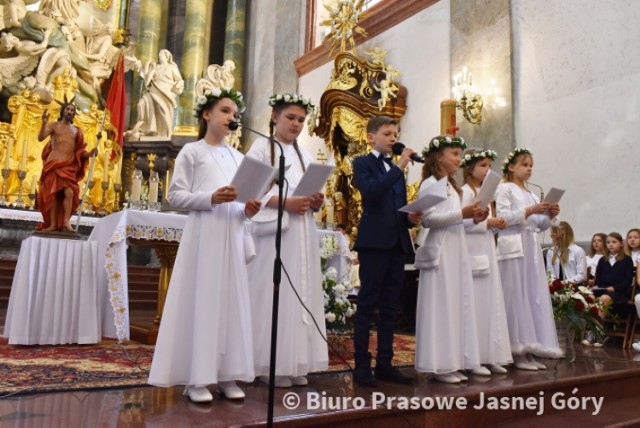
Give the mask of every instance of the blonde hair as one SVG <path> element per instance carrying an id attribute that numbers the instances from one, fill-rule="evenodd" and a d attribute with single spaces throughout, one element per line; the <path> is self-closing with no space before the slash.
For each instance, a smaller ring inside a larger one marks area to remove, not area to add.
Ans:
<path id="1" fill-rule="evenodd" d="M 505 164 L 505 166 L 503 169 L 503 180 L 506 182 L 513 182 L 514 180 L 513 172 L 508 169 L 509 165 L 516 165 L 521 158 L 528 156 L 533 162 L 533 158 L 530 152 L 523 152 L 517 154 Z"/>
<path id="2" fill-rule="evenodd" d="M 433 175 L 437 178 L 441 178 L 445 174 L 441 174 L 439 161 L 437 157 L 439 153 L 442 153 L 443 149 L 441 149 L 433 151 L 433 150 L 425 154 L 425 160 L 422 171 L 422 182 L 428 178 Z M 458 194 L 460 197 L 462 194 L 462 190 L 460 186 L 457 182 L 455 178 L 455 173 L 447 174 L 448 178 L 448 181 Z"/>
<path id="3" fill-rule="evenodd" d="M 555 265 L 558 255 L 562 264 L 567 263 L 569 254 L 569 246 L 575 242 L 574 237 L 574 233 L 570 225 L 565 221 L 561 221 L 558 226 L 552 226 L 552 232 L 556 232 L 556 240 L 557 244 L 555 246 L 556 250 L 553 252 L 552 261 Z M 561 229 L 564 233 L 560 234 L 558 233 Z"/>

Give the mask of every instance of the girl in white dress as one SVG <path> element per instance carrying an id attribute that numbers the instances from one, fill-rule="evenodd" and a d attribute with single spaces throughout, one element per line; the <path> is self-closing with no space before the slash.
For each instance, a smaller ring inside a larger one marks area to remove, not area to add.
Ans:
<path id="1" fill-rule="evenodd" d="M 588 278 L 587 283 L 589 287 L 593 286 L 594 284 L 595 273 L 598 262 L 604 254 L 605 249 L 606 235 L 605 233 L 597 233 L 593 235 L 589 252 L 586 257 L 587 269 L 587 274 Z"/>
<path id="2" fill-rule="evenodd" d="M 447 199 L 424 213 L 423 226 L 430 229 L 425 241 L 416 253 L 415 265 L 420 271 L 417 301 L 415 370 L 430 373 L 436 380 L 447 383 L 457 383 L 467 378 L 456 371 L 467 369 L 475 374 L 490 375 L 489 371 L 480 365 L 480 360 L 477 335 L 473 283 L 463 223 L 463 219 L 472 219 L 475 224 L 485 220 L 489 210 L 479 208 L 478 202 L 461 207 L 462 191 L 454 177 L 460 162 L 462 151 L 466 146 L 462 138 L 439 136 L 431 140 L 423 152 L 425 159 L 419 196 L 425 195 L 426 189 L 443 177 L 447 177 Z"/>
<path id="3" fill-rule="evenodd" d="M 312 159 L 311 155 L 298 145 L 297 139 L 303 128 L 307 114 L 315 108 L 309 99 L 297 94 L 278 94 L 271 97 L 269 103 L 273 109 L 270 124 L 270 135 L 281 144 L 284 153 L 286 169 L 285 176 L 289 190 L 284 207 L 288 225 L 282 233 L 281 250 L 282 265 L 289 275 L 282 274 L 279 295 L 278 326 L 276 352 L 275 387 L 303 386 L 307 384 L 306 376 L 309 372 L 328 369 L 328 359 L 325 326 L 320 254 L 315 221 L 313 211 L 319 210 L 324 200 L 323 193 L 297 197 L 291 196 Z M 275 253 L 275 224 L 279 200 L 278 189 L 275 184 L 262 200 L 264 209 L 250 224 L 258 256 L 248 265 L 253 326 L 255 371 L 265 383 L 269 381 L 272 313 L 273 277 Z M 246 155 L 275 166 L 279 165 L 280 149 L 272 140 L 262 138 L 255 140 Z M 319 332 L 310 314 L 303 308 L 303 303 L 310 311 L 321 330 Z M 302 303 L 298 300 L 296 293 L 300 296 Z"/>
<path id="4" fill-rule="evenodd" d="M 541 247 L 537 239 L 537 233 L 550 227 L 551 221 L 559 214 L 559 206 L 542 202 L 527 188 L 526 183 L 531 176 L 533 164 L 531 150 L 524 148 L 515 148 L 503 163 L 503 180 L 496 192 L 496 215 L 507 220 L 508 227 L 498 232 L 497 252 L 507 314 L 512 353 L 516 367 L 525 370 L 547 369 L 544 365 L 535 360 L 533 354 L 548 357 L 562 357 L 562 352 L 559 347 Z"/>
<path id="5" fill-rule="evenodd" d="M 561 221 L 558 226 L 551 226 L 551 237 L 554 244 L 546 253 L 546 262 L 548 277 L 551 276 L 552 279 L 561 279 L 564 284 L 579 285 L 585 285 L 587 278 L 587 269 L 586 254 L 584 250 L 575 243 L 573 230 L 567 222 Z"/>
<path id="6" fill-rule="evenodd" d="M 250 382 L 254 380 L 253 354 L 247 270 L 245 256 L 245 220 L 258 212 L 261 202 L 256 200 L 243 204 L 236 202 L 236 189 L 229 185 L 243 157 L 238 151 L 224 143 L 224 138 L 230 134 L 229 124 L 237 119 L 239 110 L 243 109 L 242 94 L 230 89 L 224 89 L 215 96 L 211 92 L 198 98 L 196 110 L 200 123 L 199 141 L 184 145 L 177 157 L 168 197 L 172 207 L 189 209 L 189 214 L 176 258 L 164 309 L 148 383 L 164 387 L 186 384 L 185 393 L 193 402 L 207 402 L 214 399 L 206 385 L 217 384 L 228 399 L 244 399 L 244 392 L 236 385 L 235 380 Z"/>
<path id="7" fill-rule="evenodd" d="M 490 211 L 488 218 L 484 221 L 475 224 L 472 219 L 464 219 L 465 235 L 471 261 L 472 269 L 477 332 L 481 363 L 487 366 L 492 373 L 507 373 L 506 369 L 502 366 L 512 362 L 511 352 L 503 293 L 497 262 L 494 236 L 497 230 L 504 229 L 507 225 L 505 219 L 493 216 Z M 462 205 L 468 205 L 472 203 L 477 194 L 488 171 L 491 167 L 491 162 L 496 159 L 497 153 L 492 150 L 470 149 L 465 154 L 460 164 L 463 171 L 463 178 L 466 184 L 462 188 Z"/>

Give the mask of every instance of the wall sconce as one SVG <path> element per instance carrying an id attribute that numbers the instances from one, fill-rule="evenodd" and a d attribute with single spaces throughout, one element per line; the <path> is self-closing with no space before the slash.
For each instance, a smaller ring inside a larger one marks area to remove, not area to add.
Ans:
<path id="1" fill-rule="evenodd" d="M 462 71 L 457 73 L 454 77 L 453 80 L 452 94 L 456 101 L 456 107 L 461 110 L 462 110 L 464 118 L 471 124 L 480 124 L 482 119 L 481 115 L 483 106 L 483 102 L 480 94 L 476 93 L 476 88 L 473 87 L 472 80 L 472 75 L 468 71 L 467 67 L 464 67 Z"/>

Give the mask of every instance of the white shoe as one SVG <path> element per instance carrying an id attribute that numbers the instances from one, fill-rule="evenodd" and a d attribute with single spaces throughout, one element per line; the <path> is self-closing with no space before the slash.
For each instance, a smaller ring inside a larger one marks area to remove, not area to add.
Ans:
<path id="1" fill-rule="evenodd" d="M 531 364 L 524 355 L 514 355 L 514 359 L 515 367 L 522 370 L 535 371 L 539 370 L 538 369 L 535 365 Z"/>
<path id="2" fill-rule="evenodd" d="M 637 352 L 640 352 L 640 341 L 638 341 L 632 344 L 632 349 Z"/>
<path id="3" fill-rule="evenodd" d="M 539 370 L 546 370 L 547 368 L 545 365 L 535 360 L 533 356 L 528 356 L 527 358 L 527 362 L 531 364 L 537 368 Z"/>
<path id="4" fill-rule="evenodd" d="M 468 377 L 461 372 L 457 371 L 456 372 L 452 372 L 451 374 L 456 377 L 461 381 L 467 381 L 468 379 Z"/>
<path id="5" fill-rule="evenodd" d="M 308 384 L 308 380 L 306 376 L 293 376 L 289 377 L 290 381 L 293 386 L 307 386 Z"/>
<path id="6" fill-rule="evenodd" d="M 293 385 L 289 377 L 287 376 L 275 376 L 274 386 L 278 388 L 291 388 Z M 264 383 L 269 384 L 269 376 L 260 376 L 260 380 Z"/>
<path id="7" fill-rule="evenodd" d="M 245 398 L 245 393 L 237 385 L 235 381 L 228 381 L 226 382 L 219 382 L 218 385 L 219 388 L 227 399 L 234 400 L 240 400 Z"/>
<path id="8" fill-rule="evenodd" d="M 473 375 L 484 376 L 489 376 L 491 375 L 491 371 L 485 367 L 481 366 L 471 370 L 471 372 Z"/>
<path id="9" fill-rule="evenodd" d="M 210 391 L 205 387 L 187 386 L 184 391 L 184 395 L 187 395 L 192 402 L 198 403 L 202 403 L 209 402 L 213 401 L 213 397 Z"/>
<path id="10" fill-rule="evenodd" d="M 507 369 L 499 365 L 493 364 L 491 364 L 486 367 L 492 372 L 490 373 L 499 374 L 505 374 L 508 372 Z"/>
<path id="11" fill-rule="evenodd" d="M 457 377 L 455 373 L 448 373 L 444 374 L 436 374 L 432 377 L 436 380 L 440 382 L 452 384 L 457 384 L 461 382 L 461 381 L 458 376 Z"/>

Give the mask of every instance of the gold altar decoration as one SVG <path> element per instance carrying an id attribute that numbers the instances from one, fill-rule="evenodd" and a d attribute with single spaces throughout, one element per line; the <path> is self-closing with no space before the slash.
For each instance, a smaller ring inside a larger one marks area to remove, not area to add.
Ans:
<path id="1" fill-rule="evenodd" d="M 54 90 L 53 102 L 44 104 L 38 95 L 33 93 L 28 89 L 24 89 L 20 94 L 9 97 L 7 108 L 12 113 L 11 124 L 0 122 L 0 165 L 9 165 L 10 172 L 6 182 L 7 200 L 10 204 L 16 204 L 18 198 L 20 182 L 18 175 L 21 165 L 25 165 L 26 178 L 22 180 L 22 187 L 23 202 L 28 204 L 29 185 L 35 177 L 39 177 L 43 166 L 41 155 L 44 147 L 49 139 L 38 141 L 38 135 L 42 122 L 42 115 L 45 110 L 49 111 L 52 120 L 57 120 L 61 107 L 56 100 L 72 99 L 78 84 L 69 69 L 57 77 L 53 81 Z M 98 146 L 98 153 L 93 177 L 94 185 L 87 197 L 87 205 L 83 210 L 100 207 L 103 202 L 103 191 L 100 187 L 105 176 L 111 184 L 105 193 L 104 206 L 108 214 L 115 210 L 115 198 L 114 183 L 120 183 L 119 171 L 122 160 L 122 148 L 113 142 L 118 131 L 111 123 L 109 110 L 99 110 L 97 103 L 92 105 L 87 113 L 78 109 L 73 123 L 83 131 L 88 151 Z M 104 117 L 104 131 L 99 142 L 97 137 Z M 10 138 L 14 138 L 11 153 L 6 150 Z M 80 195 L 86 185 L 87 176 L 80 183 Z M 27 142 L 26 149 L 22 149 L 23 142 Z M 104 165 L 107 165 L 107 174 L 104 174 Z M 24 162 L 22 153 L 27 154 Z"/>
<path id="2" fill-rule="evenodd" d="M 355 46 L 354 34 L 358 33 L 365 37 L 367 36 L 366 30 L 358 25 L 359 20 L 363 18 L 362 9 L 364 5 L 364 0 L 335 0 L 331 2 L 325 2 L 323 5 L 330 17 L 319 24 L 330 28 L 330 32 L 325 36 L 325 40 L 332 39 L 332 45 L 329 55 L 330 57 L 339 44 L 341 51 L 345 51 L 347 42 L 349 43 L 352 50 Z"/>
<path id="3" fill-rule="evenodd" d="M 396 97 L 390 98 L 383 105 L 379 102 L 383 94 L 376 90 L 382 80 L 388 79 L 391 68 L 384 63 L 384 51 L 377 50 L 371 62 L 352 51 L 342 51 L 337 54 L 334 63 L 331 79 L 320 100 L 318 123 L 314 130 L 315 134 L 324 140 L 327 148 L 334 156 L 336 169 L 327 183 L 326 194 L 335 203 L 333 219 L 325 219 L 329 223 L 344 223 L 349 231 L 358 225 L 362 213 L 361 198 L 360 194 L 353 184 L 353 160 L 357 157 L 368 153 L 370 149 L 367 139 L 366 125 L 370 117 L 377 115 L 387 115 L 399 121 L 406 111 L 406 101 L 407 91 L 405 87 L 394 83 L 397 87 Z"/>

